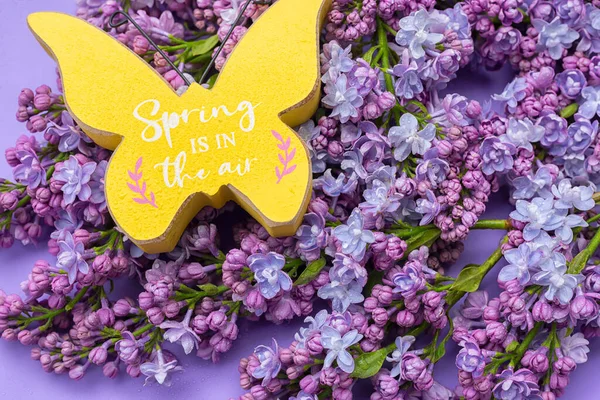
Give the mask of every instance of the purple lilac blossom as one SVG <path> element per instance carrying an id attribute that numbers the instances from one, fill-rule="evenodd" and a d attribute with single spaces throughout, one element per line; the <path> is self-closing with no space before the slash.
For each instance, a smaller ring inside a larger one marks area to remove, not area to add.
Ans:
<path id="1" fill-rule="evenodd" d="M 521 369 L 515 372 L 513 370 L 507 369 L 497 376 L 497 378 L 500 382 L 494 387 L 493 392 L 494 397 L 498 400 L 542 400 L 542 397 L 538 395 L 539 389 L 536 378 L 531 371 L 525 369 Z"/>
<path id="2" fill-rule="evenodd" d="M 569 49 L 575 41 L 579 38 L 579 34 L 566 24 L 561 23 L 560 18 L 556 17 L 553 21 L 549 22 L 539 19 L 534 19 L 531 21 L 536 30 L 539 32 L 538 47 L 541 50 L 547 50 L 552 59 L 557 60 L 563 56 L 563 49 Z"/>
<path id="3" fill-rule="evenodd" d="M 562 94 L 566 97 L 570 99 L 576 99 L 587 85 L 587 81 L 585 76 L 580 70 L 572 69 L 568 69 L 556 75 L 556 82 Z"/>
<path id="4" fill-rule="evenodd" d="M 307 213 L 304 218 L 304 224 L 299 227 L 296 236 L 298 239 L 298 248 L 303 251 L 308 252 L 325 247 L 327 240 L 327 235 L 325 231 L 325 221 L 322 216 L 314 213 Z"/>
<path id="5" fill-rule="evenodd" d="M 533 276 L 533 282 L 539 285 L 547 287 L 544 295 L 547 300 L 552 301 L 556 300 L 561 304 L 566 305 L 573 298 L 575 289 L 583 279 L 582 275 L 567 274 L 566 260 L 563 255 L 559 253 L 555 253 L 554 262 L 550 263 L 545 263 L 540 266 L 541 271 Z"/>
<path id="6" fill-rule="evenodd" d="M 396 43 L 401 46 L 408 48 L 411 56 L 415 59 L 419 59 L 424 57 L 427 50 L 435 50 L 435 45 L 443 40 L 443 21 L 436 17 L 430 15 L 428 11 L 424 9 L 420 9 L 415 13 L 401 19 L 399 24 L 400 28 L 396 36 Z"/>
<path id="7" fill-rule="evenodd" d="M 38 186 L 46 184 L 46 172 L 36 153 L 30 150 L 22 150 L 16 152 L 16 156 L 20 163 L 20 164 L 15 167 L 13 174 L 16 181 L 33 189 L 37 188 Z"/>
<path id="8" fill-rule="evenodd" d="M 397 161 L 403 161 L 412 154 L 417 155 L 423 155 L 432 146 L 432 142 L 435 137 L 436 131 L 435 125 L 431 124 L 427 124 L 422 130 L 419 130 L 419 121 L 411 114 L 407 113 L 402 115 L 399 122 L 399 126 L 395 126 L 390 128 L 388 136 L 390 142 L 394 149 L 393 151 L 394 157 Z"/>
<path id="9" fill-rule="evenodd" d="M 485 174 L 490 175 L 497 173 L 502 173 L 508 170 L 512 169 L 514 161 L 512 156 L 515 154 L 516 150 L 515 146 L 511 143 L 503 142 L 497 137 L 487 137 L 482 143 L 480 149 L 480 153 L 483 161 L 482 170 Z"/>
<path id="10" fill-rule="evenodd" d="M 585 152 L 590 146 L 596 136 L 598 129 L 598 121 L 591 122 L 584 118 L 580 118 L 568 127 L 567 133 L 569 138 L 569 146 L 567 150 L 568 153 L 581 154 Z"/>
<path id="11" fill-rule="evenodd" d="M 279 347 L 276 340 L 272 339 L 273 344 L 272 348 L 264 345 L 257 346 L 254 352 L 260 364 L 253 372 L 253 378 L 262 379 L 262 385 L 267 386 L 272 379 L 276 378 L 281 368 L 281 362 L 279 358 Z"/>
<path id="12" fill-rule="evenodd" d="M 358 208 L 355 208 L 352 212 L 345 224 L 335 227 L 332 233 L 334 237 L 340 241 L 341 245 L 341 251 L 345 254 L 352 256 L 355 260 L 359 261 L 364 258 L 367 246 L 376 240 L 372 231 L 363 229 L 364 225 L 364 219 Z"/>
<path id="13" fill-rule="evenodd" d="M 89 184 L 92 174 L 96 168 L 96 163 L 91 161 L 81 165 L 76 157 L 72 156 L 64 162 L 61 168 L 57 170 L 53 176 L 56 181 L 63 183 L 61 190 L 63 192 L 65 204 L 72 204 L 75 200 L 77 198 L 82 201 L 88 201 L 91 195 L 91 189 Z"/>
<path id="14" fill-rule="evenodd" d="M 542 113 L 541 117 L 538 121 L 538 125 L 544 128 L 545 132 L 540 141 L 541 144 L 549 150 L 549 154 L 557 156 L 561 156 L 564 155 L 568 147 L 567 121 L 552 111 L 547 111 Z"/>
<path id="15" fill-rule="evenodd" d="M 305 392 L 301 390 L 296 396 L 294 396 L 290 397 L 290 400 L 318 400 L 318 398 L 316 394 L 310 394 Z"/>
<path id="16" fill-rule="evenodd" d="M 591 210 L 596 205 L 593 196 L 596 190 L 595 185 L 591 184 L 588 186 L 573 186 L 571 181 L 567 179 L 563 179 L 556 185 L 552 186 L 552 192 L 556 199 L 555 207 L 561 209 L 566 209 L 577 208 L 578 210 L 585 211 Z"/>
<path id="17" fill-rule="evenodd" d="M 327 195 L 334 198 L 339 196 L 342 194 L 346 194 L 350 193 L 354 191 L 357 185 L 356 180 L 348 179 L 347 181 L 344 173 L 340 173 L 337 178 L 334 178 L 332 174 L 332 170 L 328 168 L 321 177 L 314 181 L 314 186 L 319 189 L 323 190 Z"/>
<path id="18" fill-rule="evenodd" d="M 590 350 L 588 346 L 589 342 L 581 332 L 573 333 L 569 336 L 566 336 L 566 329 L 562 329 L 559 333 L 561 351 L 563 352 L 564 356 L 570 357 L 575 363 L 580 364 L 587 362 L 588 358 L 587 354 L 588 354 Z"/>
<path id="19" fill-rule="evenodd" d="M 359 94 L 356 88 L 348 86 L 347 76 L 341 75 L 335 80 L 330 79 L 325 82 L 326 85 L 324 89 L 326 96 L 322 98 L 322 103 L 333 110 L 329 117 L 337 117 L 343 123 L 347 122 L 351 118 L 358 117 L 359 113 L 358 108 L 363 105 L 364 100 Z"/>
<path id="20" fill-rule="evenodd" d="M 359 204 L 360 209 L 366 213 L 374 216 L 385 213 L 392 213 L 399 209 L 402 196 L 401 194 L 391 192 L 389 186 L 378 180 L 372 182 L 369 189 L 364 190 L 363 195 L 365 202 Z"/>
<path id="21" fill-rule="evenodd" d="M 310 120 L 296 128 L 298 134 L 304 141 L 309 151 L 311 160 L 312 172 L 315 173 L 321 173 L 325 171 L 326 167 L 325 157 L 327 156 L 327 152 L 323 150 L 316 151 L 312 145 L 312 140 L 320 135 L 320 127 Z"/>
<path id="22" fill-rule="evenodd" d="M 531 201 L 521 200 L 516 201 L 516 210 L 510 213 L 510 217 L 521 222 L 526 223 L 523 233 L 524 239 L 528 241 L 535 239 L 542 231 L 552 231 L 561 227 L 568 211 L 554 208 L 554 198 L 547 198 L 535 197 Z"/>
<path id="23" fill-rule="evenodd" d="M 323 326 L 321 333 L 321 341 L 323 348 L 327 350 L 327 354 L 324 361 L 324 367 L 329 368 L 335 360 L 339 368 L 346 373 L 352 373 L 355 367 L 353 358 L 347 350 L 347 348 L 355 344 L 361 340 L 363 335 L 359 334 L 357 330 L 351 330 L 342 336 L 339 331 L 329 326 Z"/>
<path id="24" fill-rule="evenodd" d="M 63 239 L 58 241 L 59 252 L 57 256 L 57 267 L 67 272 L 70 285 L 74 283 L 78 273 L 87 274 L 89 271 L 89 266 L 84 256 L 85 246 L 79 241 L 75 241 L 71 233 L 69 232 L 64 232 Z"/>
<path id="25" fill-rule="evenodd" d="M 177 365 L 177 361 L 176 359 L 166 362 L 163 350 L 159 349 L 154 351 L 151 360 L 142 364 L 140 367 L 140 372 L 146 376 L 146 384 L 154 380 L 161 385 L 167 386 L 171 386 L 171 374 L 183 370 L 183 368 Z"/>
<path id="26" fill-rule="evenodd" d="M 310 316 L 305 318 L 304 322 L 310 324 L 306 327 L 301 327 L 295 335 L 295 339 L 298 343 L 297 348 L 304 348 L 306 340 L 314 333 L 319 332 L 328 319 L 329 315 L 327 310 L 323 309 L 318 312 L 314 317 Z"/>
<path id="27" fill-rule="evenodd" d="M 445 181 L 450 171 L 450 166 L 448 162 L 439 158 L 438 157 L 439 152 L 435 147 L 426 152 L 416 169 L 416 175 L 415 177 L 418 182 L 428 181 L 434 189 L 438 188 L 438 185 Z"/>
<path id="28" fill-rule="evenodd" d="M 596 115 L 600 116 L 600 86 L 594 87 L 588 86 L 582 90 L 581 95 L 580 105 L 577 114 L 589 120 L 593 119 Z"/>
<path id="29" fill-rule="evenodd" d="M 577 47 L 577 51 L 589 51 L 593 53 L 597 53 L 600 52 L 600 9 L 594 4 L 587 3 L 585 7 L 585 16 L 580 26 L 579 32 L 581 35 L 581 39 Z"/>
<path id="30" fill-rule="evenodd" d="M 508 264 L 501 269 L 498 275 L 498 281 L 503 282 L 507 282 L 516 279 L 521 285 L 525 286 L 530 280 L 530 271 L 538 270 L 542 264 L 550 264 L 554 265 L 552 261 L 546 255 L 542 249 L 536 249 L 535 246 L 528 242 L 524 242 L 517 249 L 510 249 L 504 252 L 504 257 Z"/>
<path id="31" fill-rule="evenodd" d="M 90 178 L 89 185 L 91 192 L 90 196 L 89 201 L 98 206 L 99 211 L 103 211 L 107 208 L 106 200 L 104 184 L 106 172 L 106 169 L 109 163 L 105 160 L 102 160 L 97 164 L 95 169 Z"/>
<path id="32" fill-rule="evenodd" d="M 519 102 L 523 100 L 527 95 L 526 91 L 527 87 L 527 83 L 525 78 L 521 77 L 517 77 L 510 82 L 505 88 L 501 94 L 492 96 L 493 99 L 502 103 L 505 104 L 510 112 L 514 112 Z"/>
<path id="33" fill-rule="evenodd" d="M 562 22 L 564 22 L 573 27 L 577 25 L 581 19 L 586 13 L 585 6 L 583 0 L 556 0 L 555 5 L 556 11 Z"/>
<path id="34" fill-rule="evenodd" d="M 390 373 L 390 377 L 396 377 L 401 375 L 401 371 L 402 365 L 401 366 L 402 357 L 407 353 L 409 349 L 414 343 L 416 339 L 415 337 L 410 335 L 404 336 L 398 336 L 395 340 L 396 349 L 388 356 L 386 358 L 387 361 L 393 363 L 393 367 Z"/>
<path id="35" fill-rule="evenodd" d="M 400 293 L 406 298 L 414 296 L 418 290 L 420 290 L 425 286 L 421 271 L 413 265 L 405 266 L 404 270 L 398 273 L 393 276 L 393 282 L 395 286 L 393 290 L 394 293 Z"/>
<path id="36" fill-rule="evenodd" d="M 533 151 L 532 143 L 538 142 L 544 134 L 544 127 L 534 125 L 528 118 L 520 119 L 511 118 L 508 122 L 508 126 L 506 134 L 500 137 L 501 141 L 510 143 L 518 149 L 524 149 L 529 151 Z"/>
<path id="37" fill-rule="evenodd" d="M 350 284 L 353 281 L 359 282 L 363 287 L 367 282 L 367 269 L 351 257 L 338 253 L 337 252 L 332 263 L 333 265 L 329 272 L 330 280 L 346 285 Z"/>
<path id="38" fill-rule="evenodd" d="M 456 360 L 456 364 L 457 368 L 463 371 L 471 373 L 474 378 L 478 378 L 482 376 L 486 365 L 486 357 L 483 355 L 481 350 L 476 342 L 469 340 L 465 340 L 460 343 L 462 348 L 457 355 Z"/>
<path id="39" fill-rule="evenodd" d="M 534 176 L 521 176 L 514 179 L 512 183 L 514 190 L 512 197 L 517 200 L 522 199 L 528 200 L 534 197 L 549 197 L 552 193 L 551 188 L 554 181 L 554 176 L 550 167 L 543 165 L 536 171 Z"/>
<path id="40" fill-rule="evenodd" d="M 447 24 L 447 28 L 457 34 L 459 39 L 463 40 L 471 37 L 471 31 L 469 21 L 467 16 L 463 10 L 462 4 L 458 3 L 452 8 L 447 8 L 442 12 L 448 16 L 449 20 Z"/>
<path id="41" fill-rule="evenodd" d="M 317 293 L 319 298 L 326 300 L 331 300 L 332 304 L 332 308 L 334 311 L 342 313 L 346 311 L 351 304 L 356 304 L 360 303 L 364 300 L 364 296 L 362 294 L 363 285 L 356 281 L 353 281 L 348 284 L 344 284 L 338 281 L 333 281 L 320 288 Z"/>
<path id="42" fill-rule="evenodd" d="M 342 48 L 336 41 L 333 41 L 323 46 L 321 57 L 322 71 L 327 73 L 332 77 L 336 77 L 343 73 L 346 73 L 351 71 L 355 64 L 351 57 L 351 46 L 347 46 L 346 48 Z M 327 79 L 324 77 L 323 82 Z"/>
<path id="43" fill-rule="evenodd" d="M 439 213 L 441 209 L 441 206 L 437 200 L 437 199 L 431 190 L 426 190 L 426 198 L 419 198 L 416 202 L 416 206 L 415 211 L 423 215 L 423 216 L 419 224 L 421 226 L 429 224 Z"/>
<path id="44" fill-rule="evenodd" d="M 419 94 L 423 92 L 424 88 L 423 84 L 419 75 L 419 69 L 415 60 L 410 58 L 408 50 L 405 50 L 402 54 L 401 63 L 393 67 L 391 74 L 396 77 L 394 85 L 395 93 L 398 97 L 409 100 L 415 97 Z"/>
<path id="45" fill-rule="evenodd" d="M 179 342 L 184 350 L 185 354 L 190 354 L 194 348 L 197 348 L 200 341 L 198 336 L 190 326 L 191 317 L 193 313 L 193 309 L 189 309 L 186 313 L 183 320 L 181 322 L 175 321 L 164 321 L 159 327 L 165 331 L 163 337 L 171 343 Z"/>
<path id="46" fill-rule="evenodd" d="M 277 295 L 281 290 L 288 291 L 292 289 L 292 281 L 288 274 L 282 270 L 285 265 L 285 257 L 274 252 L 270 252 L 267 254 L 254 254 L 248 257 L 248 264 L 254 275 L 261 294 L 267 299 L 271 299 Z"/>

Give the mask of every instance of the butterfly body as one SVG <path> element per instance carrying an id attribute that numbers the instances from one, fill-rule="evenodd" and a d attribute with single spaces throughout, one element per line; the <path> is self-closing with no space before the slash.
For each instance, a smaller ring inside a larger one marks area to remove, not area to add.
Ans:
<path id="1" fill-rule="evenodd" d="M 280 0 L 255 22 L 232 53 L 212 90 L 193 83 L 183 95 L 177 95 L 155 71 L 112 37 L 80 20 L 63 14 L 45 13 L 32 14 L 29 18 L 30 27 L 45 48 L 59 63 L 68 109 L 83 130 L 99 145 L 114 150 L 106 173 L 105 190 L 109 209 L 116 223 L 139 246 L 147 252 L 168 251 L 174 247 L 187 224 L 201 208 L 207 206 L 220 207 L 230 200 L 237 202 L 275 236 L 293 235 L 300 223 L 309 201 L 312 187 L 310 161 L 306 146 L 290 126 L 296 126 L 307 120 L 315 111 L 319 102 L 318 30 L 322 23 L 328 0 Z M 283 36 L 273 36 L 275 27 Z"/>

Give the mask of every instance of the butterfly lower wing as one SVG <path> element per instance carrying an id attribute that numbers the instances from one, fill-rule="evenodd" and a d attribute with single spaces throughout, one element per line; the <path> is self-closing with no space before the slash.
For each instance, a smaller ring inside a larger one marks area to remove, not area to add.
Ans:
<path id="1" fill-rule="evenodd" d="M 186 227 L 196 214 L 205 206 L 221 207 L 226 200 L 218 190 L 222 184 L 213 180 L 217 177 L 213 174 L 205 181 L 186 181 L 184 187 L 175 186 L 169 187 L 165 186 L 162 164 L 168 156 L 170 162 L 175 162 L 177 156 L 166 149 L 161 152 L 145 143 L 140 143 L 136 146 L 130 146 L 126 137 L 114 153 L 106 173 L 105 186 L 109 210 L 118 226 L 141 248 L 148 253 L 158 253 L 171 251 L 177 243 Z M 168 179 L 175 181 L 172 165 L 168 172 Z M 193 166 L 193 156 L 187 152 L 188 166 Z"/>
<path id="2" fill-rule="evenodd" d="M 277 237 L 294 235 L 302 220 L 312 193 L 312 175 L 310 159 L 308 152 L 302 141 L 293 130 L 276 118 L 269 124 L 270 130 L 255 135 L 255 140 L 259 142 L 257 147 L 261 149 L 260 154 L 256 155 L 252 174 L 256 178 L 237 180 L 235 184 L 230 185 L 233 199 L 258 221 L 273 236 Z"/>
<path id="3" fill-rule="evenodd" d="M 140 132 L 144 127 L 143 123 L 131 117 L 134 110 L 141 102 L 150 99 L 164 99 L 178 97 L 164 79 L 144 61 L 122 44 L 105 32 L 78 18 L 60 13 L 43 12 L 31 14 L 28 18 L 28 24 L 37 39 L 51 56 L 58 62 L 67 106 L 74 118 L 86 133 L 97 143 L 103 147 L 115 149 L 123 136 Z"/>

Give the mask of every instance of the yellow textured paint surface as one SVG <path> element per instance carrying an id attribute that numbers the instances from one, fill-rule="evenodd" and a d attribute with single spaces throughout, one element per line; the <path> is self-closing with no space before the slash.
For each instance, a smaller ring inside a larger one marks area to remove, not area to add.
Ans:
<path id="1" fill-rule="evenodd" d="M 211 91 L 195 83 L 182 96 L 178 96 L 159 74 L 127 48 L 104 32 L 75 17 L 57 13 L 37 13 L 29 16 L 28 23 L 37 38 L 59 65 L 68 109 L 80 126 L 98 145 L 115 150 L 108 167 L 105 184 L 108 205 L 115 222 L 137 245 L 147 252 L 169 251 L 175 246 L 187 224 L 203 206 L 221 207 L 227 201 L 234 200 L 255 218 L 274 236 L 293 235 L 300 224 L 310 198 L 312 185 L 309 155 L 303 142 L 291 128 L 307 121 L 316 110 L 319 99 L 318 35 L 329 0 L 279 0 L 255 22 L 234 50 Z"/>

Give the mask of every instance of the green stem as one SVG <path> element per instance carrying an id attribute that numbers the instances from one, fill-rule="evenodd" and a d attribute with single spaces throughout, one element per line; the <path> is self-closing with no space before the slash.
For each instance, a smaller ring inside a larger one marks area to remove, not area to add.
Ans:
<path id="1" fill-rule="evenodd" d="M 594 215 L 596 216 L 591 217 L 587 220 L 585 221 L 589 224 L 593 223 L 599 220 L 600 220 L 600 213 L 598 214 Z"/>
<path id="2" fill-rule="evenodd" d="M 551 330 L 549 336 L 546 340 L 543 345 L 547 345 L 548 349 L 549 349 L 548 354 L 548 359 L 551 366 L 555 355 L 555 350 L 556 346 L 560 344 L 559 340 L 557 336 L 557 326 L 556 322 L 553 322 Z M 549 368 L 544 378 L 544 384 L 549 384 L 551 377 L 553 368 Z"/>
<path id="3" fill-rule="evenodd" d="M 393 83 L 392 79 L 388 72 L 390 66 L 390 49 L 388 43 L 387 31 L 386 31 L 384 22 L 377 16 L 377 32 L 378 44 L 382 53 L 381 62 L 382 70 L 383 72 L 387 90 L 392 93 L 394 92 Z"/>
<path id="4" fill-rule="evenodd" d="M 483 279 L 491 270 L 503 257 L 502 248 L 501 244 L 489 257 L 484 263 L 479 266 L 479 270 L 482 271 L 480 275 L 478 275 L 479 278 L 478 287 L 480 286 Z M 451 289 L 448 293 L 446 300 L 450 308 L 454 306 L 467 292 L 461 291 L 456 291 Z M 509 239 L 505 236 L 501 243 L 504 243 Z"/>
<path id="5" fill-rule="evenodd" d="M 26 327 L 30 325 L 33 322 L 42 321 L 46 321 L 46 323 L 40 327 L 40 331 L 44 331 L 50 327 L 54 318 L 61 314 L 72 310 L 74 306 L 78 303 L 87 292 L 90 287 L 85 287 L 80 290 L 72 300 L 64 307 L 60 309 L 53 310 L 37 316 L 26 318 L 20 320 L 22 325 Z"/>
<path id="6" fill-rule="evenodd" d="M 87 292 L 90 286 L 86 286 L 81 289 L 76 295 L 65 307 L 65 311 L 71 311 L 75 306 L 83 297 Z"/>
<path id="7" fill-rule="evenodd" d="M 516 349 L 511 361 L 510 365 L 513 369 L 520 362 L 525 352 L 529 347 L 529 346 L 542 327 L 544 323 L 540 321 L 535 324 L 533 329 L 529 331 L 527 335 Z"/>
<path id="8" fill-rule="evenodd" d="M 205 291 L 198 291 L 191 288 L 191 292 L 177 292 L 178 296 L 178 300 L 185 300 L 189 307 L 194 307 L 198 301 L 202 300 L 205 297 L 210 297 L 219 295 L 231 289 L 223 285 L 216 288 L 214 292 L 208 293 Z"/>
<path id="9" fill-rule="evenodd" d="M 154 325 L 152 324 L 147 324 L 132 333 L 134 337 L 138 337 L 140 336 L 154 327 Z"/>
<path id="10" fill-rule="evenodd" d="M 481 220 L 476 223 L 471 229 L 487 229 L 504 230 L 508 230 L 512 227 L 508 219 L 503 220 L 497 219 L 499 220 Z"/>
<path id="11" fill-rule="evenodd" d="M 401 238 L 407 238 L 412 237 L 417 234 L 431 230 L 437 230 L 438 228 L 433 224 L 421 226 L 408 226 L 403 223 L 399 229 L 391 229 L 385 232 L 391 233 Z M 485 229 L 490 230 L 508 230 L 512 227 L 508 219 L 492 219 L 490 220 L 480 220 L 470 229 L 476 229 L 481 230 Z"/>

